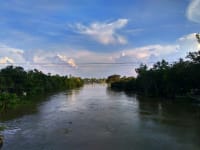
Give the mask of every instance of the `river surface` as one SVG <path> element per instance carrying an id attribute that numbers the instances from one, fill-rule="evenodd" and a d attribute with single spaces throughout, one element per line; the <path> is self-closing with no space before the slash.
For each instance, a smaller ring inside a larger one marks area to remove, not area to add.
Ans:
<path id="1" fill-rule="evenodd" d="M 200 107 L 196 104 L 180 102 L 154 100 L 139 98 L 134 95 L 128 95 L 122 92 L 115 92 L 108 89 L 106 85 L 95 84 L 93 85 L 85 85 L 83 88 L 59 93 L 49 96 L 43 102 L 39 102 L 34 108 L 30 108 L 29 111 L 18 114 L 14 114 L 1 117 L 0 125 L 6 126 L 8 128 L 3 131 L 4 141 L 3 150 L 162 150 L 200 150 Z"/>

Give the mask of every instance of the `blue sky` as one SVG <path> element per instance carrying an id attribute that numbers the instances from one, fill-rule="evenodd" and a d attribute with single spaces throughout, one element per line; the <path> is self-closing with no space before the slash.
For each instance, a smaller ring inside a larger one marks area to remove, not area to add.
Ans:
<path id="1" fill-rule="evenodd" d="M 0 60 L 1 66 L 20 63 L 26 69 L 37 68 L 45 72 L 50 72 L 54 74 L 69 74 L 87 77 L 104 77 L 115 73 L 128 76 L 135 75 L 134 69 L 142 62 L 149 64 L 150 67 L 152 63 L 162 59 L 166 59 L 171 62 L 186 55 L 190 51 L 196 51 L 199 47 L 194 35 L 200 31 L 200 0 L 108 0 L 22 0 L 0 0 Z M 133 64 L 127 65 L 115 65 L 121 62 L 133 62 Z M 93 62 L 101 62 L 109 64 L 89 64 Z"/>

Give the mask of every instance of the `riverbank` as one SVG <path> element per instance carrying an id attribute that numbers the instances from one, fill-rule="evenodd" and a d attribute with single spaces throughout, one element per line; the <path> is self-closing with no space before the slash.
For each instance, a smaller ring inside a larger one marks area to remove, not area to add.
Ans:
<path id="1" fill-rule="evenodd" d="M 35 95 L 17 96 L 16 94 L 12 94 L 6 93 L 0 94 L 0 97 L 4 97 L 3 104 L 1 100 L 0 101 L 0 117 L 1 119 L 5 118 L 2 116 L 6 115 L 6 116 L 10 115 L 11 118 L 16 117 L 16 114 L 23 114 L 24 110 L 26 110 L 26 112 L 31 112 L 35 111 L 32 109 L 35 108 L 37 104 L 43 101 L 45 101 L 46 98 L 56 93 L 63 92 L 74 89 L 78 89 L 82 87 L 83 86 L 79 86 L 79 87 L 70 88 L 53 90 L 46 92 L 34 94 Z"/>
<path id="2" fill-rule="evenodd" d="M 34 97 L 35 95 L 64 90 L 71 89 L 83 86 L 84 82 L 81 78 L 78 77 L 53 75 L 49 74 L 45 74 L 42 72 L 35 69 L 34 70 L 26 71 L 21 67 L 17 67 L 9 66 L 0 70 L 0 84 L 1 82 L 0 91 L 0 111 L 6 111 L 13 108 L 23 105 L 30 102 L 26 100 L 30 97 Z"/>

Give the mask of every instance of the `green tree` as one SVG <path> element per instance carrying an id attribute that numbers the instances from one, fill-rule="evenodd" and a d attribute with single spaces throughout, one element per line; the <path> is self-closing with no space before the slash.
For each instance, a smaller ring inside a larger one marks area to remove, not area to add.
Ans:
<path id="1" fill-rule="evenodd" d="M 113 75 L 112 75 L 107 78 L 106 82 L 108 83 L 112 83 L 120 80 L 120 75 L 115 75 L 117 74 Z"/>

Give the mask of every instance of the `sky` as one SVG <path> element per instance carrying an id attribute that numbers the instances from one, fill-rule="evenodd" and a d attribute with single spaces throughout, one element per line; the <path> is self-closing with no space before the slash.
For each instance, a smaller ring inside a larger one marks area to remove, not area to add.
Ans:
<path id="1" fill-rule="evenodd" d="M 165 59 L 171 63 L 186 56 L 188 52 L 200 50 L 200 46 L 195 38 L 195 34 L 200 32 L 200 0 L 0 0 L 0 67 L 2 68 L 8 65 L 22 66 L 27 70 L 36 68 L 46 73 L 65 75 L 70 75 L 85 77 L 106 77 L 113 74 L 119 74 L 123 76 L 136 76 L 135 69 L 142 63 L 148 64 L 149 67 L 158 61 Z"/>

